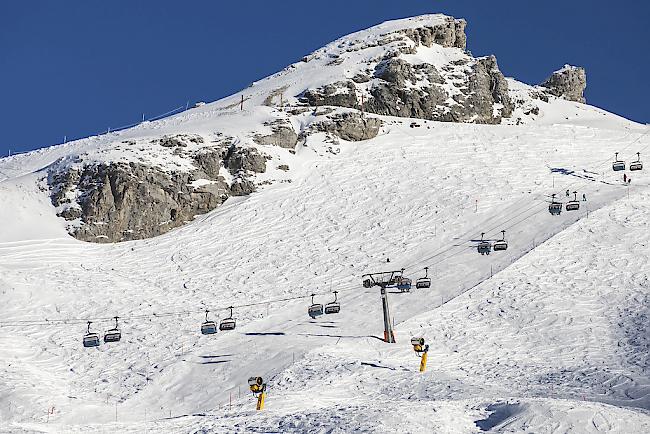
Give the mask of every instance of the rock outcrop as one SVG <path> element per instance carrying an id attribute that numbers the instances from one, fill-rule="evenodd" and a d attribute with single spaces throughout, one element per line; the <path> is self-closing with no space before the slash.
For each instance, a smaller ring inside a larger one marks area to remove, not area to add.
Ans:
<path id="1" fill-rule="evenodd" d="M 79 240 L 97 242 L 116 242 L 147 238 L 159 235 L 190 221 L 197 215 L 211 211 L 222 203 L 230 196 L 239 196 L 252 193 L 257 188 L 251 174 L 265 172 L 267 157 L 254 148 L 237 146 L 218 146 L 201 148 L 190 156 L 195 169 L 188 171 L 170 171 L 146 164 L 131 162 L 104 162 L 84 163 L 81 158 L 67 159 L 51 167 L 48 180 L 51 190 L 51 201 L 58 210 L 58 215 L 72 223 L 69 227 L 69 232 Z M 188 145 L 181 136 L 165 137 L 152 141 L 166 148 L 182 149 L 185 153 Z M 220 174 L 222 168 L 229 170 L 232 181 L 230 186 Z"/>
<path id="2" fill-rule="evenodd" d="M 260 186 L 274 182 L 291 182 L 283 156 L 296 153 L 297 142 L 315 132 L 325 132 L 327 142 L 368 140 L 378 136 L 383 122 L 376 114 L 448 122 L 501 123 L 518 124 L 541 113 L 536 100 L 547 101 L 552 95 L 584 103 L 585 69 L 567 66 L 556 72 L 539 87 L 513 85 L 512 91 L 493 56 L 475 58 L 466 49 L 465 21 L 439 15 L 426 15 L 386 23 L 342 38 L 303 58 L 303 62 L 294 64 L 264 80 L 261 92 L 241 95 L 224 105 L 186 114 L 169 123 L 163 122 L 160 129 L 143 126 L 142 131 L 123 136 L 126 140 L 110 142 L 111 138 L 103 138 L 84 153 L 62 159 L 49 167 L 50 196 L 59 216 L 69 221 L 69 231 L 78 239 L 97 242 L 113 242 L 152 237 L 169 231 L 218 206 L 229 197 L 250 194 Z M 202 134 L 173 133 L 184 123 Z M 273 169 L 267 175 L 267 153 L 274 155 Z M 330 146 L 327 152 L 338 153 L 339 148 Z M 213 130 L 232 131 L 231 136 Z"/>
<path id="3" fill-rule="evenodd" d="M 298 136 L 289 121 L 277 121 L 269 125 L 272 129 L 272 133 L 268 135 L 258 135 L 253 138 L 255 142 L 261 145 L 274 145 L 289 149 L 294 149 L 298 141 Z"/>
<path id="4" fill-rule="evenodd" d="M 451 97 L 445 87 L 446 81 L 434 65 L 425 63 L 413 65 L 399 58 L 390 58 L 379 63 L 375 70 L 375 77 L 382 81 L 370 89 L 371 98 L 363 105 L 366 111 L 377 114 L 452 122 L 499 123 L 502 117 L 509 117 L 514 109 L 508 93 L 508 86 L 504 76 L 500 71 L 494 56 L 478 58 L 465 74 L 457 77 L 453 85 L 460 91 Z"/>
<path id="5" fill-rule="evenodd" d="M 222 179 L 197 187 L 192 187 L 193 177 L 190 173 L 179 172 L 170 174 L 150 166 L 134 163 L 87 164 L 81 170 L 71 169 L 61 180 L 66 183 L 57 187 L 60 192 L 74 188 L 78 191 L 76 206 L 66 208 L 60 215 L 68 219 L 80 218 L 83 223 L 74 229 L 73 235 L 80 240 L 98 242 L 114 242 L 146 238 L 162 234 L 191 220 L 197 215 L 210 211 L 219 205 L 228 197 L 229 187 Z M 51 197 L 55 206 L 64 205 L 61 201 L 63 194 Z"/>
<path id="6" fill-rule="evenodd" d="M 400 31 L 416 43 L 416 45 L 422 45 L 428 47 L 435 43 L 444 47 L 452 47 L 466 49 L 466 35 L 465 33 L 466 21 L 462 19 L 455 19 L 451 17 L 447 17 L 444 24 L 435 26 L 423 26 L 416 28 L 405 29 Z"/>
<path id="7" fill-rule="evenodd" d="M 302 95 L 301 100 L 305 101 L 312 106 L 321 106 L 326 105 L 353 108 L 359 108 L 359 104 L 356 91 L 356 87 L 353 81 L 347 80 L 328 84 L 317 89 L 308 89 Z"/>
<path id="8" fill-rule="evenodd" d="M 442 24 L 408 28 L 385 34 L 377 45 L 393 44 L 378 60 L 370 64 L 367 73 L 358 72 L 349 79 L 336 81 L 314 89 L 306 89 L 299 97 L 300 101 L 311 106 L 334 106 L 361 109 L 375 114 L 453 122 L 500 123 L 502 118 L 511 116 L 514 106 L 509 96 L 507 82 L 499 69 L 494 55 L 476 59 L 460 51 L 453 53 L 450 63 L 436 66 L 430 63 L 409 61 L 404 55 L 415 54 L 419 46 L 430 47 L 436 44 L 444 47 L 464 50 L 466 46 L 465 21 L 447 17 Z M 360 95 L 366 95 L 361 108 Z"/>
<path id="9" fill-rule="evenodd" d="M 553 72 L 547 80 L 541 84 L 552 95 L 576 102 L 585 103 L 584 92 L 586 85 L 586 73 L 584 68 L 566 65 L 562 69 Z"/>
<path id="10" fill-rule="evenodd" d="M 318 131 L 324 131 L 335 135 L 344 140 L 351 141 L 356 141 L 367 140 L 376 137 L 379 132 L 382 123 L 380 119 L 364 116 L 359 113 L 353 112 L 348 112 L 332 116 L 327 120 L 315 123 L 314 128 Z"/>

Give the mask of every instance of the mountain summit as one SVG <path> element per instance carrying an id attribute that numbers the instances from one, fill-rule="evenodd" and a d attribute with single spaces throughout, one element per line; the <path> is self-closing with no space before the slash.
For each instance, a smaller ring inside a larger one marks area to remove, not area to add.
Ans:
<path id="1" fill-rule="evenodd" d="M 584 103 L 582 93 L 586 83 L 584 71 L 568 66 L 555 73 L 541 87 L 528 86 L 504 77 L 494 56 L 474 58 L 466 49 L 465 21 L 442 15 L 425 15 L 386 22 L 341 38 L 306 56 L 300 61 L 234 95 L 156 122 L 145 122 L 131 129 L 81 140 L 46 152 L 57 159 L 47 162 L 47 185 L 58 216 L 66 221 L 69 233 L 81 240 L 96 242 L 117 242 L 159 235 L 217 207 L 230 197 L 250 194 L 262 185 L 291 181 L 294 156 L 310 135 L 324 133 L 331 142 L 368 140 L 378 135 L 388 116 L 436 121 L 487 124 L 517 124 L 534 122 L 543 115 L 543 107 L 561 97 Z M 21 160 L 24 164 L 31 158 L 28 154 Z"/>

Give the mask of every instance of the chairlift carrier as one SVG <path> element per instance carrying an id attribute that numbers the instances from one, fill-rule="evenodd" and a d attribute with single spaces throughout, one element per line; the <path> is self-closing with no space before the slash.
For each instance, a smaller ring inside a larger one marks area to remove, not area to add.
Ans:
<path id="1" fill-rule="evenodd" d="M 567 202 L 565 207 L 566 211 L 572 211 L 579 210 L 580 206 L 580 203 L 577 198 L 577 191 L 574 191 L 574 200 Z"/>
<path id="2" fill-rule="evenodd" d="M 91 321 L 88 321 L 87 326 L 87 332 L 83 337 L 83 346 L 87 348 L 92 347 L 96 347 L 100 345 L 100 338 L 98 333 L 91 332 L 90 329 Z"/>
<path id="3" fill-rule="evenodd" d="M 625 162 L 621 160 L 618 159 L 618 152 L 616 152 L 615 155 L 615 160 L 612 164 L 612 167 L 613 171 L 624 171 L 625 169 Z"/>
<path id="4" fill-rule="evenodd" d="M 416 280 L 416 289 L 423 289 L 430 288 L 431 284 L 431 280 L 428 276 L 428 267 L 425 267 L 425 276 Z"/>
<path id="5" fill-rule="evenodd" d="M 640 160 L 640 152 L 637 152 L 637 160 L 631 163 L 630 162 L 629 170 L 632 171 L 638 171 L 643 169 L 643 165 L 641 161 Z"/>
<path id="6" fill-rule="evenodd" d="M 337 298 L 338 291 L 333 291 L 335 297 L 334 301 L 327 304 L 324 308 L 324 313 L 327 314 L 336 314 L 340 312 L 340 303 L 338 303 Z"/>
<path id="7" fill-rule="evenodd" d="M 234 330 L 236 326 L 236 321 L 233 317 L 233 306 L 229 306 L 230 312 L 230 316 L 220 321 L 219 328 L 219 330 L 223 331 L 227 331 Z"/>
<path id="8" fill-rule="evenodd" d="M 209 320 L 208 321 L 208 316 L 209 310 L 205 310 L 205 320 L 201 325 L 201 333 L 204 335 L 209 335 L 217 333 L 217 325 L 215 321 Z"/>
<path id="9" fill-rule="evenodd" d="M 552 200 L 548 208 L 550 214 L 555 215 L 560 215 L 562 211 L 563 206 L 561 202 L 557 202 L 555 199 L 556 194 L 551 194 Z"/>
<path id="10" fill-rule="evenodd" d="M 311 298 L 312 304 L 309 306 L 308 311 L 308 315 L 313 319 L 314 319 L 319 316 L 323 315 L 324 311 L 323 305 L 319 303 L 314 303 L 314 298 L 315 294 L 311 294 Z"/>
<path id="11" fill-rule="evenodd" d="M 119 342 L 121 339 L 121 332 L 118 327 L 118 318 L 120 318 L 116 316 L 114 317 L 115 321 L 115 326 L 114 328 L 107 331 L 104 335 L 104 343 Z"/>
<path id="12" fill-rule="evenodd" d="M 491 251 L 492 247 L 491 243 L 488 241 L 483 239 L 485 234 L 486 233 L 481 233 L 481 240 L 477 246 L 477 251 L 482 255 L 489 255 Z"/>
<path id="13" fill-rule="evenodd" d="M 506 240 L 505 239 L 505 230 L 502 230 L 502 238 L 494 243 L 493 246 L 493 250 L 496 251 L 503 251 L 507 250 L 508 246 L 508 244 Z"/>

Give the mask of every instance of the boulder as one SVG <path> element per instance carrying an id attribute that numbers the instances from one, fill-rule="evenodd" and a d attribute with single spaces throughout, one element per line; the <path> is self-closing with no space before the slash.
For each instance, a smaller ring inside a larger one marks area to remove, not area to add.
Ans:
<path id="1" fill-rule="evenodd" d="M 335 135 L 344 140 L 351 141 L 356 141 L 367 140 L 376 137 L 382 124 L 382 120 L 375 118 L 362 116 L 360 113 L 343 113 L 332 117 L 325 121 L 319 122 L 314 124 L 314 128 L 319 131 L 327 132 Z"/>
<path id="2" fill-rule="evenodd" d="M 272 133 L 268 135 L 256 135 L 253 139 L 257 144 L 264 145 L 274 145 L 289 149 L 294 149 L 298 141 L 298 136 L 290 122 L 282 120 L 270 125 L 272 130 Z"/>

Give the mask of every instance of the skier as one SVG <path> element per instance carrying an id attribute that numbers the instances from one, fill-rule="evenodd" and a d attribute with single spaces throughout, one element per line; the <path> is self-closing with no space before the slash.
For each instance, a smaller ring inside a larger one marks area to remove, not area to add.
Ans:
<path id="1" fill-rule="evenodd" d="M 582 193 L 584 194 L 582 195 L 583 201 L 584 201 L 588 200 L 586 198 L 586 194 Z"/>
<path id="2" fill-rule="evenodd" d="M 624 183 L 627 182 L 627 175 L 625 174 L 623 174 L 623 177 Z"/>
<path id="3" fill-rule="evenodd" d="M 628 177 L 627 182 L 629 185 L 631 182 L 631 178 Z"/>
<path id="4" fill-rule="evenodd" d="M 570 196 L 570 192 L 568 188 L 566 191 L 566 197 L 569 197 Z"/>

